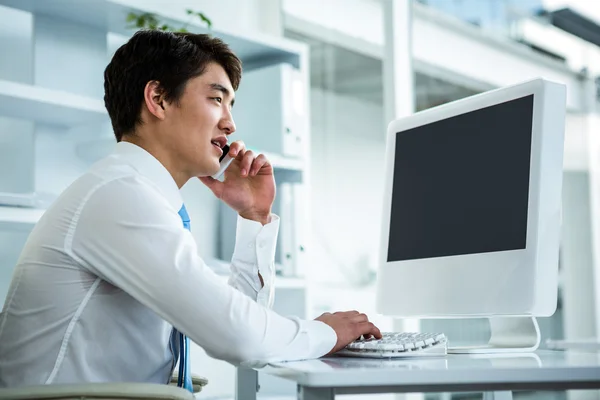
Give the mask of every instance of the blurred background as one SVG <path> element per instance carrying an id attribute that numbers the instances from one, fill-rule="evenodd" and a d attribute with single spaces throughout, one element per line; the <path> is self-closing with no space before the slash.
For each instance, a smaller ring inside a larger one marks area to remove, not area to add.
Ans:
<path id="1" fill-rule="evenodd" d="M 543 340 L 597 340 L 600 329 L 600 185 L 598 100 L 600 95 L 600 2 L 589 0 L 170 0 L 0 0 L 0 302 L 4 299 L 16 261 L 32 227 L 58 194 L 96 161 L 111 152 L 115 142 L 103 103 L 103 71 L 115 50 L 140 26 L 213 33 L 227 41 L 244 61 L 244 74 L 233 113 L 238 129 L 235 138 L 268 155 L 275 166 L 278 194 L 274 210 L 282 218 L 277 255 L 278 284 L 275 307 L 281 313 L 313 318 L 328 310 L 361 309 L 386 331 L 398 326 L 396 320 L 376 315 L 374 290 L 379 250 L 379 218 L 383 185 L 383 158 L 387 123 L 393 119 L 495 88 L 542 76 L 566 84 L 568 93 L 563 192 L 563 218 L 558 309 L 553 317 L 540 319 Z M 199 182 L 191 181 L 182 189 L 202 257 L 225 279 L 235 237 L 235 215 L 223 206 Z M 193 371 L 211 380 L 200 398 L 233 398 L 235 368 L 210 358 L 197 346 L 193 352 Z M 421 321 L 421 330 L 444 331 L 452 338 L 486 342 L 490 330 L 485 320 Z M 294 385 L 261 375 L 262 396 L 295 397 Z M 579 398 L 600 399 L 598 393 L 519 393 L 514 397 L 548 399 Z M 433 399 L 481 398 L 481 393 L 427 395 Z"/>

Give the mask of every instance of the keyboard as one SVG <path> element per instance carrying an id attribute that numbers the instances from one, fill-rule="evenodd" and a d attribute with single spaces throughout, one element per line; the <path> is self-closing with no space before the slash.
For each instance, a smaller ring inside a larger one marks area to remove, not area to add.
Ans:
<path id="1" fill-rule="evenodd" d="M 428 356 L 445 356 L 447 353 L 447 337 L 442 333 L 425 333 L 403 332 L 384 332 L 382 339 L 359 339 L 351 343 L 342 350 L 336 353 L 338 355 L 354 357 L 379 358 L 425 357 Z"/>

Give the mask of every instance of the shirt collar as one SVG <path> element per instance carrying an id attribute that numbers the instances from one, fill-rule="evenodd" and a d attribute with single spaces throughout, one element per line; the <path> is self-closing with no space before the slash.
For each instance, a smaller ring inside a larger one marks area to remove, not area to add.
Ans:
<path id="1" fill-rule="evenodd" d="M 116 156 L 121 157 L 139 173 L 153 182 L 160 190 L 172 207 L 177 211 L 183 206 L 183 200 L 178 187 L 175 181 L 167 169 L 162 165 L 160 161 L 144 149 L 132 143 L 122 141 L 117 143 L 114 152 Z"/>

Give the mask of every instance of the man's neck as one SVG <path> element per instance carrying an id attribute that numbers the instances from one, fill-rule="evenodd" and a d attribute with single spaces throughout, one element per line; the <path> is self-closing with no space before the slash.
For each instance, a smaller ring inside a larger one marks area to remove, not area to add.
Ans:
<path id="1" fill-rule="evenodd" d="M 122 141 L 134 144 L 144 149 L 158 160 L 167 170 L 173 178 L 180 189 L 190 178 L 181 168 L 179 168 L 175 158 L 163 147 L 156 143 L 149 141 L 138 135 L 123 135 Z"/>

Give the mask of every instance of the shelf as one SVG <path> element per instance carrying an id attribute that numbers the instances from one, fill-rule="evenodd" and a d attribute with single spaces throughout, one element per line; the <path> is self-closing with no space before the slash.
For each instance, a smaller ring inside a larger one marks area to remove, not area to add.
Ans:
<path id="1" fill-rule="evenodd" d="M 279 170 L 294 171 L 301 172 L 304 168 L 304 161 L 301 159 L 283 156 L 283 155 L 265 152 L 262 152 L 267 158 L 275 170 Z M 261 153 L 260 150 L 257 150 L 258 153 Z"/>
<path id="2" fill-rule="evenodd" d="M 130 7 L 124 0 L 24 0 L 0 0 L 1 5 L 25 11 L 76 22 L 82 24 L 108 32 L 130 36 L 135 30 L 127 29 L 126 15 L 131 11 L 139 13 L 154 11 Z M 246 69 L 254 64 L 260 64 L 280 62 L 287 62 L 298 68 L 300 63 L 300 54 L 306 51 L 305 45 L 286 39 L 246 32 L 242 35 L 220 29 L 209 29 L 192 20 L 187 26 L 188 30 L 197 33 L 209 33 L 224 40 L 243 61 Z M 177 20 L 161 16 L 161 20 L 170 25 L 179 26 L 188 23 L 188 20 Z"/>
<path id="3" fill-rule="evenodd" d="M 80 124 L 96 122 L 108 117 L 102 100 L 95 99 L 66 92 L 39 87 L 10 81 L 0 80 L 0 116 L 32 120 L 38 122 L 66 126 L 72 126 Z"/>
<path id="4" fill-rule="evenodd" d="M 0 230 L 8 229 L 12 230 L 21 228 L 26 229 L 30 229 L 39 221 L 45 210 L 41 209 L 28 208 L 18 207 L 0 206 Z"/>

